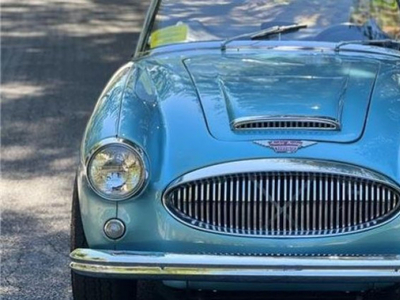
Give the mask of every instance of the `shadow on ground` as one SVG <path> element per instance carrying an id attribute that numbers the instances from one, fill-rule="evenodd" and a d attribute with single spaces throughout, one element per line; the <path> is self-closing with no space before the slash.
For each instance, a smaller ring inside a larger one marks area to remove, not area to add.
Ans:
<path id="1" fill-rule="evenodd" d="M 2 148 L 3 155 L 2 162 L 3 177 L 10 179 L 17 179 L 48 175 L 58 175 L 63 172 L 71 172 L 74 167 L 79 142 L 89 115 L 102 88 L 114 71 L 124 62 L 128 60 L 133 52 L 147 5 L 147 1 L 91 1 L 87 0 L 75 1 L 54 1 L 34 0 L 25 2 L 3 1 L 2 6 Z"/>
<path id="2" fill-rule="evenodd" d="M 1 179 L 2 217 L 1 232 L 2 260 L 0 292 L 2 299 L 71 299 L 68 268 L 70 203 L 74 174 L 78 158 L 79 145 L 86 123 L 100 92 L 114 71 L 131 57 L 149 1 L 129 0 L 23 0 L 19 1 L 3 0 L 1 4 L 1 148 Z"/>
<path id="3" fill-rule="evenodd" d="M 68 264 L 68 248 L 64 247 L 68 244 L 69 237 L 67 232 L 61 231 L 55 231 L 46 225 L 46 220 L 36 218 L 34 213 L 23 213 L 11 210 L 6 210 L 2 212 L 2 226 L 6 227 L 8 230 L 2 232 L 2 240 L 5 245 L 12 245 L 12 247 L 5 247 L 2 256 L 2 278 L 4 286 L 3 295 L 4 299 L 68 299 L 69 287 L 65 285 L 65 280 L 69 279 L 65 268 Z M 40 277 L 40 283 L 31 284 L 33 275 Z"/>

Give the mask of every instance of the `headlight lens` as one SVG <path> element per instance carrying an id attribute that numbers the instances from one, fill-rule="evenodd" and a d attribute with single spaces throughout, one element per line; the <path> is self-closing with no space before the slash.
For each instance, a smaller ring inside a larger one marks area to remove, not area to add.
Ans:
<path id="1" fill-rule="evenodd" d="M 93 189 L 101 196 L 110 200 L 121 200 L 129 198 L 138 192 L 143 185 L 146 175 L 146 171 L 144 167 L 144 163 L 142 158 L 138 151 L 134 148 L 124 144 L 109 144 L 98 149 L 91 157 L 87 169 L 88 179 Z"/>

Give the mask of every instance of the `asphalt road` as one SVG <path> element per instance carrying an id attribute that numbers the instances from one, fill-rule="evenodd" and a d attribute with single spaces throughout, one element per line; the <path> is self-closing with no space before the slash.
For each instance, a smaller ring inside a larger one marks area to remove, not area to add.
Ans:
<path id="1" fill-rule="evenodd" d="M 118 67 L 129 58 L 133 51 L 149 1 L 134 0 L 2 0 L 1 57 L 1 179 L 0 190 L 2 203 L 1 212 L 1 279 L 0 296 L 4 299 L 71 299 L 70 277 L 68 268 L 70 203 L 75 168 L 77 163 L 79 144 L 87 120 L 98 96 L 107 80 Z M 285 299 L 299 300 L 299 294 L 286 295 Z M 332 296 L 323 299 L 351 299 L 346 296 Z M 322 299 L 320 295 L 307 299 Z M 253 295 L 255 300 L 262 296 Z"/>
<path id="2" fill-rule="evenodd" d="M 1 0 L 1 157 L 1 182 L 0 189 L 2 204 L 1 243 L 2 247 L 1 264 L 1 299 L 50 299 L 59 300 L 71 298 L 70 278 L 68 266 L 71 194 L 80 141 L 85 125 L 100 92 L 112 73 L 124 62 L 128 60 L 133 52 L 149 1 L 132 0 Z"/>

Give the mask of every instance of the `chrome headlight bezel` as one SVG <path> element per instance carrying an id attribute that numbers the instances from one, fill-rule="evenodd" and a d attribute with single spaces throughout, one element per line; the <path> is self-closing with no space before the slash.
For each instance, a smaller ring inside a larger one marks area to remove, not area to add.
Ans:
<path id="1" fill-rule="evenodd" d="M 140 147 L 133 143 L 127 140 L 118 138 L 109 138 L 103 140 L 94 146 L 90 152 L 87 156 L 85 160 L 85 176 L 89 186 L 97 195 L 104 199 L 112 201 L 121 201 L 129 199 L 133 197 L 138 197 L 144 189 L 146 185 L 149 174 L 148 169 L 148 161 L 147 157 L 144 152 Z M 99 189 L 93 181 L 90 175 L 90 170 L 91 164 L 96 155 L 105 149 L 105 148 L 114 146 L 122 147 L 128 150 L 134 154 L 138 159 L 138 161 L 142 170 L 140 178 L 138 183 L 133 190 L 125 195 L 117 195 L 113 196 L 105 193 Z"/>

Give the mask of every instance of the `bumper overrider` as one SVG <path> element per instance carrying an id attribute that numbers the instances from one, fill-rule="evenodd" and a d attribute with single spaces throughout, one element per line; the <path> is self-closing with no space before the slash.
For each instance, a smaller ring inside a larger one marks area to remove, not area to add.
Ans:
<path id="1" fill-rule="evenodd" d="M 284 282 L 303 281 L 332 281 L 375 282 L 400 282 L 400 255 L 374 256 L 348 256 L 297 257 L 253 256 L 229 256 L 225 255 L 181 254 L 150 252 L 118 251 L 85 249 L 76 249 L 70 254 L 71 260 L 70 267 L 76 272 L 86 276 L 101 277 L 136 278 L 147 279 L 172 280 L 221 281 L 240 281 L 257 282 L 280 281 Z"/>

